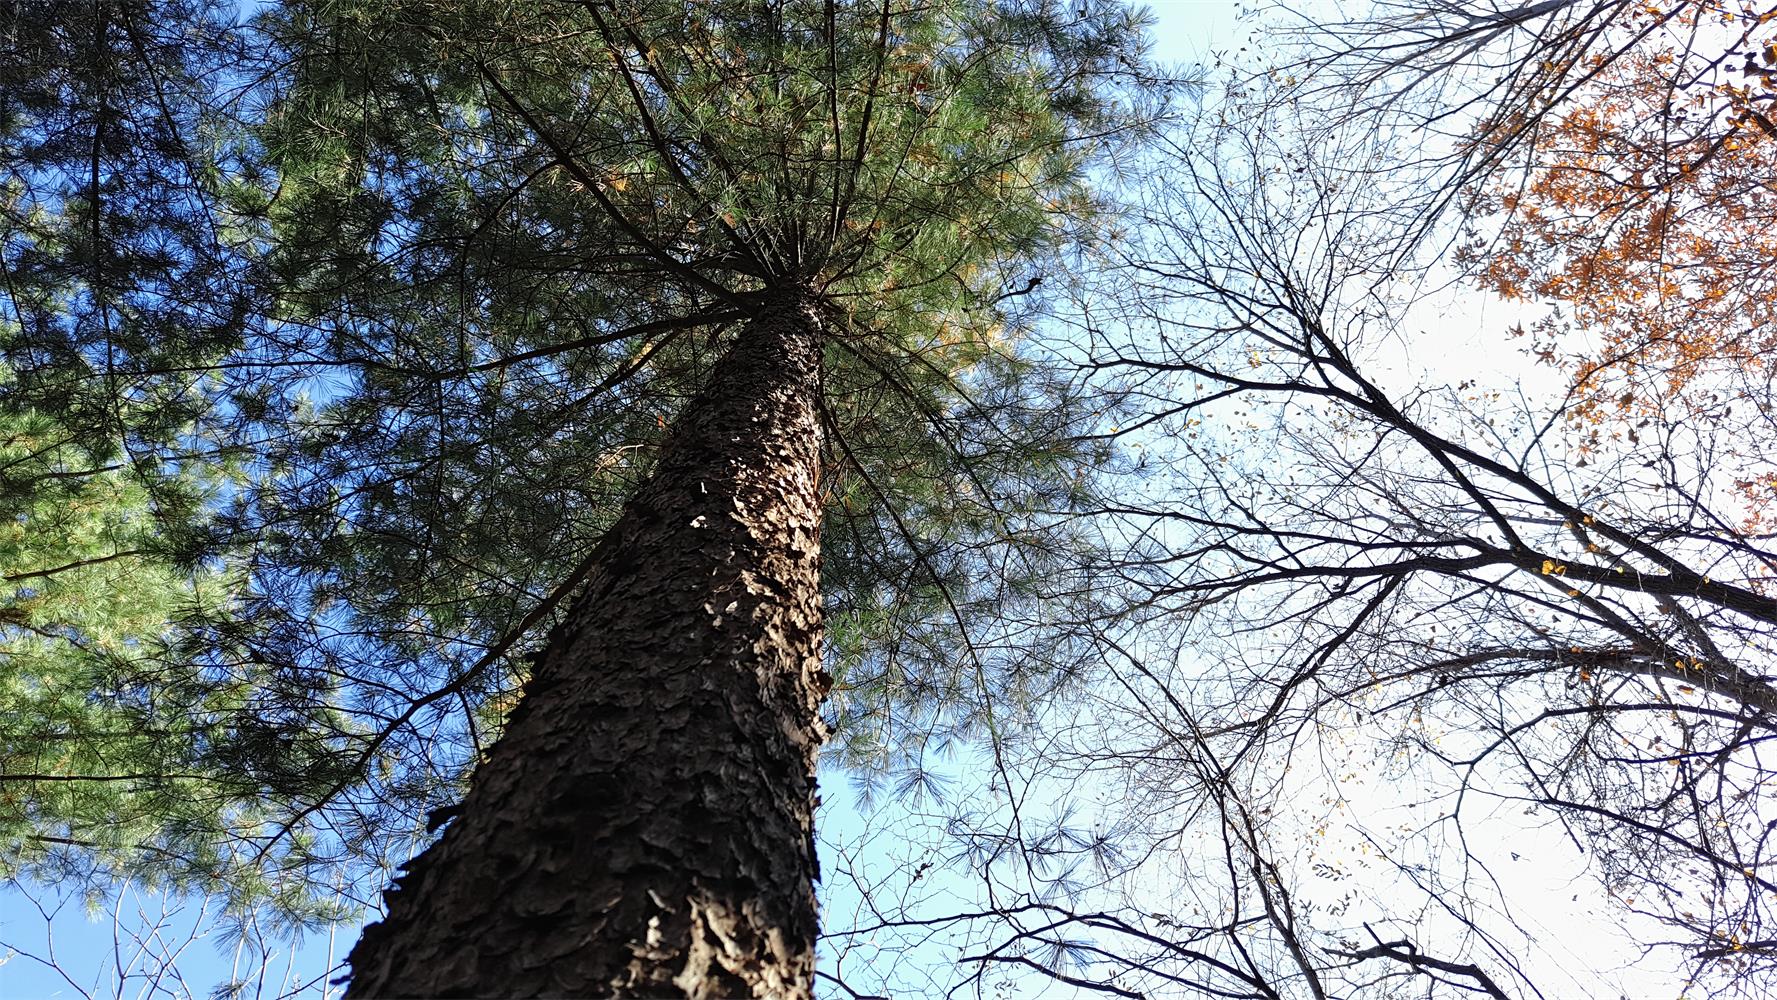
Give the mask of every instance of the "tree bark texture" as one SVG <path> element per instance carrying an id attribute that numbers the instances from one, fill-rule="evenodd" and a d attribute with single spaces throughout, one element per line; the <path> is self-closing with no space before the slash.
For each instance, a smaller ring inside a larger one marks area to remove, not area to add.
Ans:
<path id="1" fill-rule="evenodd" d="M 820 318 L 802 294 L 786 291 L 762 307 L 680 418 L 654 472 L 601 543 L 586 588 L 546 647 L 502 738 L 476 773 L 459 815 L 386 894 L 389 915 L 366 929 L 351 955 L 350 997 L 584 996 L 805 998 L 811 996 L 815 937 L 814 764 L 824 732 L 817 709 L 830 681 L 820 667 L 819 464 Z"/>

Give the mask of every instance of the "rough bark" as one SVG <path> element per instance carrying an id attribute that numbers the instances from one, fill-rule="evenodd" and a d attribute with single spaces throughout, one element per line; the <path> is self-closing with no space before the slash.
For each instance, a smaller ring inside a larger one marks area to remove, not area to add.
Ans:
<path id="1" fill-rule="evenodd" d="M 815 755 L 824 734 L 817 709 L 829 681 L 820 668 L 819 505 L 818 491 L 820 342 L 818 313 L 801 293 L 785 292 L 766 303 L 682 415 L 655 471 L 602 542 L 586 589 L 547 646 L 502 738 L 479 769 L 458 817 L 387 894 L 388 917 L 367 928 L 352 953 L 350 997 L 425 996 L 809 997 L 812 987 L 816 919 L 812 830 Z"/>

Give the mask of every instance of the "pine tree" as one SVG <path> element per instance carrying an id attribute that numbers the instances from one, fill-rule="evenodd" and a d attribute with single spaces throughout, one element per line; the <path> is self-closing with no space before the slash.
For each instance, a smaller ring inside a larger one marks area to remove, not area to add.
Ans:
<path id="1" fill-rule="evenodd" d="M 1083 170 L 1098 141 L 1122 128 L 1106 85 L 1132 68 L 1139 25 L 1125 13 L 1055 4 L 868 6 L 812 3 L 381 4 L 285 7 L 270 23 L 296 67 L 262 134 L 281 176 L 262 212 L 278 236 L 283 355 L 324 358 L 344 376 L 243 517 L 320 590 L 349 600 L 354 622 L 448 668 L 437 680 L 414 677 L 363 754 L 385 763 L 422 706 L 499 686 L 487 668 L 551 605 L 576 593 L 533 667 L 522 698 L 443 838 L 414 862 L 353 954 L 355 994 L 808 995 L 814 949 L 813 764 L 824 735 L 821 698 L 837 684 L 853 754 L 882 757 L 880 707 L 911 706 L 929 737 L 996 725 L 992 710 L 1052 685 L 1067 649 L 979 642 L 982 617 L 1036 597 L 1066 541 L 1027 530 L 1038 513 L 1066 514 L 1091 453 L 1070 435 L 1091 403 L 1016 337 L 1017 320 L 1092 209 Z M 833 678 L 821 669 L 822 578 L 846 632 Z M 488 564 L 551 583 L 543 603 L 508 584 Z M 922 639 L 906 619 L 936 607 L 951 624 Z M 472 659 L 430 637 L 449 635 L 489 652 Z M 898 748 L 918 757 L 918 729 Z"/>

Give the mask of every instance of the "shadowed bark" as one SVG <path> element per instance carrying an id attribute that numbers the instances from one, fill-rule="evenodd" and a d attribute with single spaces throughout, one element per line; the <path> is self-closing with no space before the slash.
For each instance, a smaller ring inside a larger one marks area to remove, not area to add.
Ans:
<path id="1" fill-rule="evenodd" d="M 820 666 L 819 459 L 820 320 L 809 297 L 788 290 L 769 297 L 681 417 L 657 469 L 600 544 L 586 589 L 543 653 L 503 737 L 477 772 L 459 816 L 387 894 L 388 917 L 367 928 L 353 952 L 350 997 L 538 995 L 804 998 L 811 994 L 816 930 L 812 829 L 815 754 L 824 735 L 817 708 L 829 682 Z"/>

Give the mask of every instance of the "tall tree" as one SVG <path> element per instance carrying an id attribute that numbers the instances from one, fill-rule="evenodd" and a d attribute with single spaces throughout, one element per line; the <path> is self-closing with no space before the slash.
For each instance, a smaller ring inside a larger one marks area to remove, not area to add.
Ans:
<path id="1" fill-rule="evenodd" d="M 249 511 L 281 561 L 350 603 L 358 623 L 447 668 L 434 687 L 413 673 L 369 696 L 391 706 L 358 754 L 386 762 L 420 712 L 486 684 L 517 642 L 575 594 L 531 670 L 523 697 L 440 841 L 414 862 L 352 956 L 356 994 L 603 992 L 625 995 L 807 995 L 813 962 L 812 772 L 827 687 L 840 685 L 854 754 L 917 756 L 926 738 L 1003 724 L 996 713 L 1056 682 L 1068 649 L 983 635 L 984 616 L 1040 598 L 1073 529 L 1044 532 L 1036 514 L 1068 511 L 1092 451 L 1070 436 L 1087 403 L 1020 341 L 1018 323 L 1093 208 L 1081 185 L 1091 152 L 1119 129 L 1107 83 L 1134 73 L 1139 23 L 1120 9 L 1064 5 L 618 4 L 288 6 L 267 22 L 297 67 L 263 134 L 281 169 L 281 189 L 263 209 L 277 236 L 284 295 L 279 355 L 318 358 L 345 376 Z M 819 666 L 823 575 L 856 657 L 828 677 Z M 890 749 L 877 742 L 883 705 L 912 708 L 915 728 Z M 918 617 L 937 612 L 962 646 L 918 641 Z M 493 565 L 547 581 L 548 597 L 530 599 Z M 822 568 L 821 543 L 845 558 Z"/>

